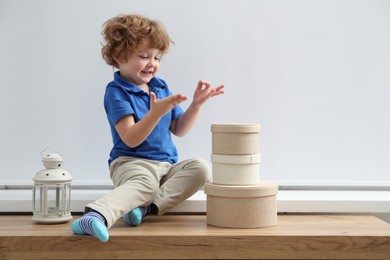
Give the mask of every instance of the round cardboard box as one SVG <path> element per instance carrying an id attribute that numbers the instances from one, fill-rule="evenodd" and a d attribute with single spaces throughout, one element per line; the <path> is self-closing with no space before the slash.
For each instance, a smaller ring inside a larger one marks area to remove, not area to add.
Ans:
<path id="1" fill-rule="evenodd" d="M 211 154 L 212 170 L 212 181 L 214 184 L 227 185 L 251 185 L 258 184 L 260 180 L 259 171 L 260 173 L 260 161 L 261 159 L 260 154 L 246 155 L 227 155 Z"/>
<path id="2" fill-rule="evenodd" d="M 220 227 L 233 228 L 257 228 L 273 226 L 277 224 L 277 207 L 276 196 L 278 188 L 277 184 L 270 182 L 260 182 L 259 184 L 247 186 L 232 186 L 218 185 L 211 183 L 205 183 L 205 192 L 207 195 L 207 224 Z"/>
<path id="3" fill-rule="evenodd" d="M 259 154 L 259 141 L 260 125 L 256 124 L 211 124 L 212 140 L 212 153 L 215 154 L 236 155 Z"/>

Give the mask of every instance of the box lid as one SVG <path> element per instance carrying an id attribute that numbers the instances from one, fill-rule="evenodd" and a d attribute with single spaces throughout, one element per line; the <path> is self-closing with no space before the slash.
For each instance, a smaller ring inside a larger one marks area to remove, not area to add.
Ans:
<path id="1" fill-rule="evenodd" d="M 219 185 L 211 183 L 206 183 L 204 187 L 205 193 L 212 196 L 233 197 L 262 197 L 276 195 L 278 190 L 278 184 L 271 182 L 261 182 L 255 185 L 235 186 Z"/>
<path id="2" fill-rule="evenodd" d="M 211 127 L 211 132 L 219 132 L 238 133 L 259 133 L 260 131 L 260 125 L 258 124 L 212 124 Z"/>
<path id="3" fill-rule="evenodd" d="M 225 155 L 215 154 L 211 154 L 211 162 L 216 163 L 235 164 L 259 164 L 261 160 L 261 158 L 260 154 L 242 155 Z"/>

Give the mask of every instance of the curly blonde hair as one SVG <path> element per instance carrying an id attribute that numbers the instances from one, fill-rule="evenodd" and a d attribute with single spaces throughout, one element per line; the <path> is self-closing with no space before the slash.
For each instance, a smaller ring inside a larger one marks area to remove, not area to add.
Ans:
<path id="1" fill-rule="evenodd" d="M 159 21 L 150 19 L 137 14 L 130 14 L 128 15 L 119 15 L 108 20 L 103 25 L 102 35 L 104 39 L 103 46 L 101 51 L 103 59 L 105 60 L 107 64 L 118 68 L 118 64 L 115 59 L 122 58 L 127 61 L 128 57 L 133 54 L 141 43 L 147 43 L 149 48 L 155 48 L 159 50 L 163 53 L 166 53 L 173 42 L 164 27 Z"/>

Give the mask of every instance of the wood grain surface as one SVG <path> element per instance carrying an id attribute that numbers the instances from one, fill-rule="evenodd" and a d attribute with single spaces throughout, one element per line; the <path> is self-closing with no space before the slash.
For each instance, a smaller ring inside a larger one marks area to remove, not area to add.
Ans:
<path id="1" fill-rule="evenodd" d="M 110 240 L 105 244 L 90 236 L 82 236 L 73 234 L 70 228 L 71 222 L 60 224 L 46 225 L 33 223 L 30 216 L 4 216 L 0 217 L 0 259 L 143 259 L 173 259 L 196 258 L 202 259 L 224 258 L 291 259 L 390 259 L 390 225 L 374 216 L 337 215 L 278 215 L 278 225 L 272 227 L 253 229 L 240 229 L 220 228 L 206 225 L 206 215 L 180 215 L 148 216 L 139 227 L 129 227 L 120 219 L 110 230 Z"/>

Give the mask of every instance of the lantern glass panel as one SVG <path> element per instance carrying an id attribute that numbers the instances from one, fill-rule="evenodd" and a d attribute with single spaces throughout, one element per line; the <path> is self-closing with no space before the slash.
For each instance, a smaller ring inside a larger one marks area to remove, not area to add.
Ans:
<path id="1" fill-rule="evenodd" d="M 71 192 L 71 185 L 69 184 L 65 184 L 64 187 L 65 191 L 64 192 L 64 200 L 63 200 L 65 204 L 65 213 L 69 213 L 70 212 L 70 208 Z"/>
<path id="2" fill-rule="evenodd" d="M 59 186 L 49 186 L 48 185 L 47 190 L 48 208 L 47 206 L 48 213 L 49 215 L 55 213 L 53 214 L 61 213 L 61 204 L 62 194 L 63 192 L 61 187 Z"/>
<path id="3" fill-rule="evenodd" d="M 33 209 L 34 213 L 39 214 L 43 214 L 44 210 L 44 204 L 43 206 L 44 200 L 43 202 L 44 192 L 43 185 L 36 184 L 34 187 L 34 202 Z"/>

